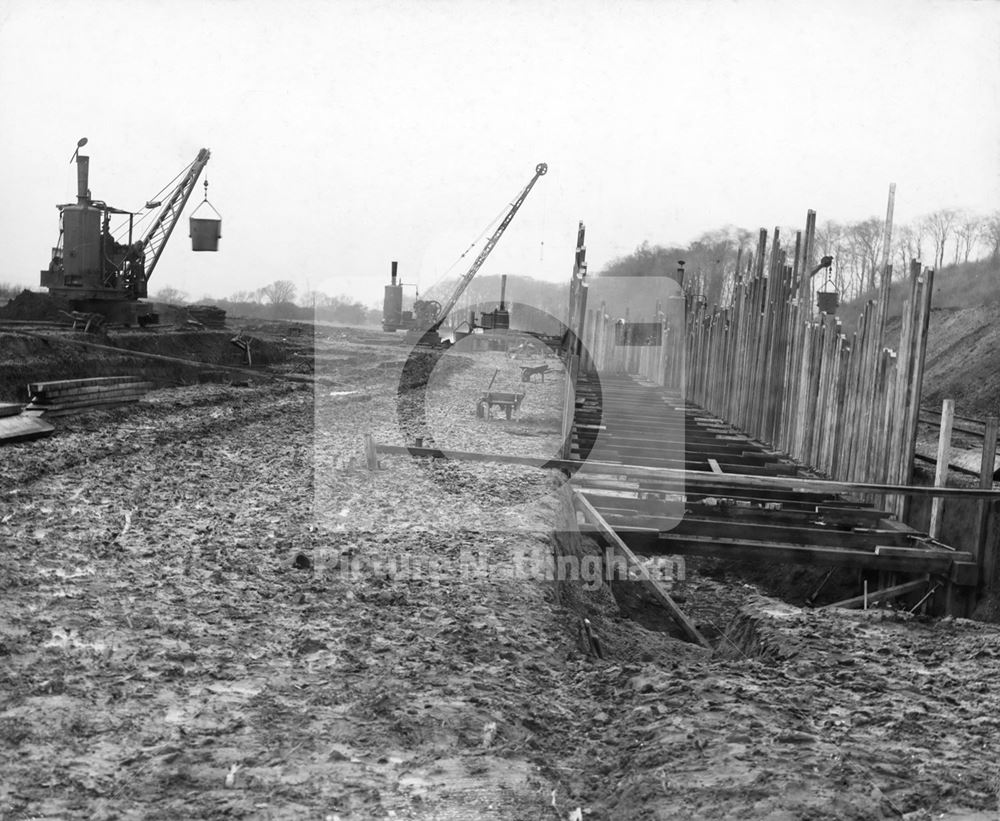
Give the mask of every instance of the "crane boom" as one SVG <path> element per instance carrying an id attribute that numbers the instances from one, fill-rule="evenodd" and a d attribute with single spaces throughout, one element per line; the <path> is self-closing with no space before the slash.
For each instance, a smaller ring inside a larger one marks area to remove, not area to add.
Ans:
<path id="1" fill-rule="evenodd" d="M 457 303 L 462 294 L 492 251 L 539 178 L 547 173 L 548 168 L 546 163 L 539 163 L 535 169 L 535 174 L 518 196 L 495 231 L 490 237 L 469 269 L 463 276 L 449 299 L 441 309 L 436 320 L 429 330 L 432 334 L 438 330 Z"/>
<path id="2" fill-rule="evenodd" d="M 210 156 L 210 151 L 206 148 L 202 148 L 183 178 L 174 189 L 157 216 L 142 241 L 144 249 L 151 258 L 145 268 L 145 276 L 147 280 L 151 276 L 165 245 L 178 221 L 179 216 L 183 210 L 196 183 Z"/>

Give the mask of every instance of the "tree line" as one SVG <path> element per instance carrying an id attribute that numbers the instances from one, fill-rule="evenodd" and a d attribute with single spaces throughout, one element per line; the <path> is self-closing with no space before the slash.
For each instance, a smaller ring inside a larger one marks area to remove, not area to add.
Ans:
<path id="1" fill-rule="evenodd" d="M 191 304 L 216 306 L 233 315 L 258 318 L 297 319 L 313 319 L 352 325 L 373 325 L 381 322 L 381 311 L 368 308 L 360 302 L 345 296 L 331 296 L 316 290 L 305 291 L 297 301 L 298 291 L 296 285 L 290 280 L 278 280 L 254 290 L 238 291 L 225 298 L 204 297 L 192 303 L 187 293 L 171 286 L 163 286 L 153 294 L 154 301 L 181 306 Z"/>
<path id="2" fill-rule="evenodd" d="M 730 225 L 703 234 L 686 246 L 639 245 L 633 253 L 615 259 L 599 273 L 603 276 L 674 274 L 681 259 L 685 262 L 685 287 L 706 298 L 709 304 L 727 305 L 737 272 L 744 273 L 756 249 L 759 233 Z M 987 258 L 994 264 L 1000 264 L 1000 210 L 986 216 L 959 209 L 941 209 L 909 223 L 894 225 L 888 259 L 895 277 L 905 276 L 913 259 L 935 268 Z M 884 221 L 876 216 L 845 224 L 830 219 L 817 225 L 815 240 L 815 257 L 832 256 L 833 262 L 825 280 L 817 283 L 822 290 L 836 290 L 843 300 L 851 300 L 875 288 L 883 255 Z M 794 249 L 796 229 L 778 228 L 783 247 Z"/>

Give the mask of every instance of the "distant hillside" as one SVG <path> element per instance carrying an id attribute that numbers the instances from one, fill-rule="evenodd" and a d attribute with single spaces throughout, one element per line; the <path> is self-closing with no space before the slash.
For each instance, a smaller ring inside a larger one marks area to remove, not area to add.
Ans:
<path id="1" fill-rule="evenodd" d="M 564 320 L 568 305 L 568 283 L 552 283 L 525 276 L 509 275 L 507 281 L 506 298 L 507 306 L 511 311 L 513 327 L 517 327 L 517 313 L 512 306 L 517 305 L 531 306 L 560 320 Z M 501 287 L 501 275 L 479 276 L 471 282 L 460 299 L 456 311 L 461 310 L 463 319 L 467 314 L 469 307 L 474 307 L 477 312 L 488 311 L 498 306 Z M 443 303 L 457 286 L 458 278 L 442 282 L 421 295 L 422 298 L 435 299 Z"/>

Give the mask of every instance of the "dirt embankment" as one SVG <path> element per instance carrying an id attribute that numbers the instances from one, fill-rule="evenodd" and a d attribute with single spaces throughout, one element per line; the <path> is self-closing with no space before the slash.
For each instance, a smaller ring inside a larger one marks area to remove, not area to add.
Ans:
<path id="1" fill-rule="evenodd" d="M 0 331 L 0 401 L 28 401 L 26 386 L 28 382 L 138 373 L 161 386 L 187 384 L 198 381 L 200 370 L 180 364 L 130 356 L 126 351 L 149 353 L 215 365 L 246 367 L 246 352 L 231 342 L 235 331 L 125 331 L 86 335 L 44 330 L 38 333 L 50 338 L 42 338 L 17 331 Z M 290 362 L 295 352 L 278 343 L 255 337 L 250 341 L 254 367 L 267 367 Z M 62 338 L 124 349 L 121 355 L 57 340 Z"/>
<path id="2" fill-rule="evenodd" d="M 945 398 L 955 399 L 957 414 L 975 417 L 996 414 L 1000 403 L 1000 360 L 997 355 L 1000 345 L 1000 301 L 971 308 L 953 309 L 937 309 L 932 312 L 924 379 L 923 403 L 925 407 L 937 408 Z"/>

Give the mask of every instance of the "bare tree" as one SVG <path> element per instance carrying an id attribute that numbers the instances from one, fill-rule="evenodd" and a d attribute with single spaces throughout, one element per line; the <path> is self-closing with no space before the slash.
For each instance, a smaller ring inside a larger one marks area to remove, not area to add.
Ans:
<path id="1" fill-rule="evenodd" d="M 330 307 L 337 300 L 323 292 L 315 289 L 307 290 L 303 295 L 303 304 L 311 309 Z"/>
<path id="2" fill-rule="evenodd" d="M 935 267 L 939 269 L 943 267 L 945 250 L 948 241 L 952 234 L 958 213 L 953 209 L 941 209 L 924 217 L 922 223 L 929 237 L 933 240 L 935 251 L 934 261 Z"/>
<path id="3" fill-rule="evenodd" d="M 883 221 L 875 217 L 865 220 L 850 224 L 847 229 L 848 242 L 859 263 L 864 284 L 865 290 L 874 290 L 877 283 L 877 273 L 880 261 L 883 239 Z"/>
<path id="4" fill-rule="evenodd" d="M 259 301 L 260 296 L 258 291 L 236 291 L 227 298 L 227 301 L 234 303 L 253 303 Z"/>
<path id="5" fill-rule="evenodd" d="M 899 269 L 901 275 L 905 277 L 913 260 L 920 260 L 922 256 L 922 247 L 925 237 L 925 226 L 921 220 L 910 224 L 901 226 L 896 232 L 894 243 L 896 254 L 901 263 Z"/>
<path id="6" fill-rule="evenodd" d="M 153 295 L 153 299 L 158 302 L 180 305 L 185 303 L 189 297 L 186 292 L 171 286 L 163 286 Z"/>
<path id="7" fill-rule="evenodd" d="M 981 240 L 989 249 L 991 260 L 995 263 L 1000 261 L 1000 211 L 995 211 L 990 215 L 983 219 L 981 234 Z"/>
<path id="8" fill-rule="evenodd" d="M 960 254 L 964 263 L 968 263 L 973 251 L 982 238 L 984 223 L 984 218 L 972 212 L 962 210 L 958 216 L 955 229 L 956 241 L 956 263 Z"/>
<path id="9" fill-rule="evenodd" d="M 294 283 L 288 280 L 277 280 L 259 290 L 261 295 L 265 298 L 273 305 L 277 305 L 281 303 L 293 301 L 296 293 L 296 287 Z"/>
<path id="10" fill-rule="evenodd" d="M 819 256 L 823 256 L 827 255 L 836 256 L 844 236 L 844 226 L 837 222 L 832 220 L 826 220 L 823 224 L 817 227 L 815 233 L 815 244 L 816 252 Z"/>

